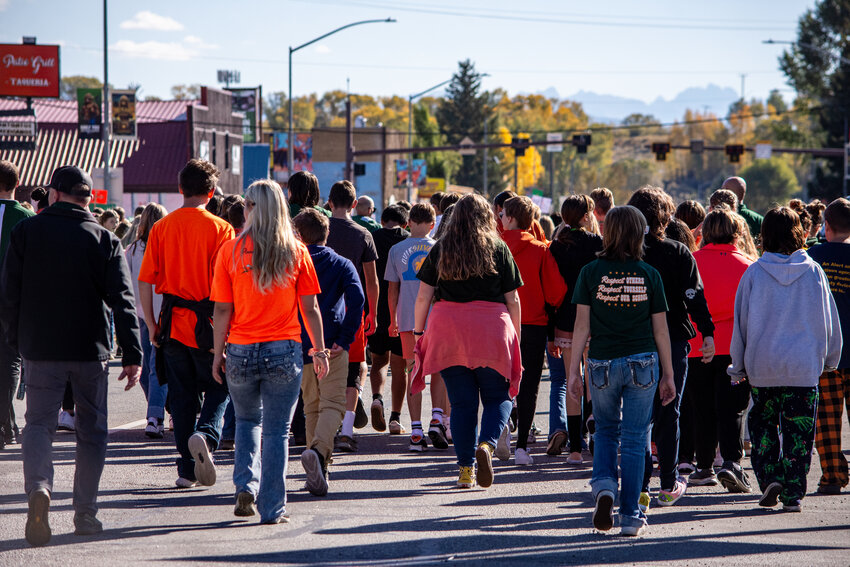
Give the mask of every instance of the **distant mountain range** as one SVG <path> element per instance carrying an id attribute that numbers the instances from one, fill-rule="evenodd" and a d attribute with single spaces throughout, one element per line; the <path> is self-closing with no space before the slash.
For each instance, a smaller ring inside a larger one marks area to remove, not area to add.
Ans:
<path id="1" fill-rule="evenodd" d="M 549 98 L 564 98 L 581 103 L 585 111 L 593 121 L 618 123 L 628 115 L 636 113 L 651 115 L 663 122 L 670 122 L 682 119 L 686 110 L 710 111 L 719 116 L 726 116 L 730 104 L 740 99 L 740 94 L 732 88 L 710 84 L 705 87 L 691 87 L 681 92 L 669 101 L 660 97 L 648 104 L 641 100 L 611 95 L 599 94 L 587 91 L 583 91 L 564 97 L 553 87 L 539 93 Z"/>

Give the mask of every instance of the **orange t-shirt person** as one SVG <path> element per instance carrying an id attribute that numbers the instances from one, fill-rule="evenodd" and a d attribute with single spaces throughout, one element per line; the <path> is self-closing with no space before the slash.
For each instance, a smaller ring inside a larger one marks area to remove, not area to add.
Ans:
<path id="1" fill-rule="evenodd" d="M 216 260 L 211 295 L 211 301 L 222 303 L 232 303 L 234 307 L 227 343 L 244 345 L 285 340 L 301 341 L 301 327 L 298 317 L 298 297 L 308 295 L 318 295 L 321 291 L 318 279 L 310 254 L 303 243 L 297 241 L 297 263 L 286 284 L 282 286 L 276 286 L 266 294 L 258 293 L 251 269 L 253 242 L 249 236 L 242 240 L 233 240 L 224 244 L 219 251 Z M 235 250 L 239 243 L 241 250 Z"/>

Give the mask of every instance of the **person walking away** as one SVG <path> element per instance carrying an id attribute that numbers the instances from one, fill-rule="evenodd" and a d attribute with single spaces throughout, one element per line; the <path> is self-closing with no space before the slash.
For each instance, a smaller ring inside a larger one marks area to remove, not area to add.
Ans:
<path id="1" fill-rule="evenodd" d="M 135 241 L 126 248 L 125 255 L 132 276 L 143 351 L 143 360 L 140 381 L 147 403 L 145 435 L 152 439 L 162 439 L 164 435 L 164 425 L 165 403 L 168 391 L 167 385 L 161 385 L 157 377 L 155 363 L 155 348 L 151 343 L 149 330 L 144 320 L 144 311 L 141 304 L 138 288 L 138 278 L 148 238 L 153 225 L 167 215 L 166 209 L 158 203 L 150 203 L 141 211 Z M 153 299 L 154 312 L 160 312 L 162 299 L 160 294 L 154 294 Z"/>
<path id="2" fill-rule="evenodd" d="M 409 221 L 411 232 L 411 237 L 394 246 L 390 251 L 384 275 L 388 285 L 390 319 L 389 336 L 400 337 L 405 361 L 405 378 L 408 368 L 412 368 L 415 359 L 414 348 L 416 340 L 413 334 L 415 326 L 415 304 L 420 285 L 417 275 L 419 268 L 436 242 L 429 236 L 435 221 L 435 212 L 429 204 L 417 204 L 411 209 Z M 439 449 L 448 449 L 446 408 L 448 400 L 443 379 L 436 372 L 431 375 L 430 389 L 432 409 L 428 432 L 432 445 Z M 411 434 L 408 447 L 411 452 L 422 452 L 427 446 L 421 421 L 422 407 L 422 393 L 408 395 L 408 405 L 411 421 Z"/>
<path id="3" fill-rule="evenodd" d="M 718 481 L 730 492 L 749 493 L 752 489 L 747 475 L 742 468 L 744 415 L 750 401 L 750 385 L 745 382 L 732 386 L 726 371 L 731 362 L 729 351 L 732 337 L 735 297 L 742 276 L 753 262 L 738 249 L 737 244 L 743 237 L 742 230 L 748 230 L 744 222 L 736 222 L 737 215 L 724 206 L 709 212 L 702 223 L 702 247 L 693 254 L 703 281 L 705 297 L 715 328 L 715 357 L 707 363 L 696 353 L 703 341 L 700 333 L 691 340 L 692 356 L 689 360 L 685 397 L 691 398 L 694 421 L 699 425 L 693 430 L 697 469 L 687 478 L 690 485 L 716 485 Z M 716 476 L 713 467 L 718 441 L 723 463 Z"/>
<path id="4" fill-rule="evenodd" d="M 0 451 L 7 445 L 18 442 L 18 430 L 14 412 L 13 403 L 21 378 L 21 354 L 11 347 L 0 337 Z M 35 215 L 32 211 L 26 209 L 13 197 L 19 182 L 19 171 L 16 165 L 6 160 L 0 160 L 0 267 L 9 245 L 12 229 L 20 222 Z"/>
<path id="5" fill-rule="evenodd" d="M 282 188 L 273 180 L 259 180 L 245 190 L 246 225 L 240 236 L 222 246 L 217 254 L 210 298 L 215 303 L 213 379 L 220 384 L 226 379 L 233 402 L 236 420 L 236 437 L 233 479 L 236 489 L 235 515 L 239 517 L 253 516 L 258 510 L 261 524 L 276 524 L 289 522 L 285 512 L 289 430 L 300 390 L 302 370 L 301 326 L 298 318 L 299 308 L 303 315 L 304 323 L 315 347 L 310 351 L 317 379 L 321 380 L 328 372 L 328 352 L 324 347 L 321 317 L 316 299 L 320 287 L 308 249 L 294 236 Z"/>
<path id="6" fill-rule="evenodd" d="M 835 371 L 822 373 L 818 381 L 819 395 L 815 444 L 820 461 L 822 472 L 816 491 L 821 494 L 835 495 L 848 485 L 848 463 L 841 446 L 841 425 L 844 409 L 850 419 L 850 349 L 844 349 Z M 841 197 L 829 204 L 822 215 L 826 242 L 808 249 L 808 254 L 824 270 L 830 285 L 830 289 L 838 310 L 843 345 L 850 345 L 850 289 L 846 285 L 850 278 L 850 201 Z"/>
<path id="7" fill-rule="evenodd" d="M 221 423 L 228 397 L 227 387 L 214 381 L 212 374 L 213 350 L 212 303 L 209 298 L 214 260 L 221 245 L 234 237 L 234 230 L 226 221 L 208 212 L 205 207 L 215 190 L 220 173 L 216 167 L 204 160 L 192 159 L 182 169 L 178 178 L 179 189 L 183 195 L 183 205 L 155 224 L 150 232 L 139 276 L 139 288 L 146 324 L 157 352 L 157 375 L 160 382 L 168 384 L 170 409 L 174 425 L 175 444 L 178 452 L 176 487 L 189 488 L 199 484 L 212 487 L 217 479 L 212 453 L 218 446 L 221 435 Z M 156 314 L 153 305 L 153 287 L 163 298 L 161 313 Z"/>
<path id="8" fill-rule="evenodd" d="M 349 350 L 349 364 L 346 399 L 346 411 L 337 445 L 340 451 L 354 452 L 358 449 L 353 434 L 354 427 L 361 428 L 368 424 L 368 418 L 360 394 L 362 390 L 362 381 L 366 373 L 365 353 L 366 337 L 372 335 L 376 330 L 376 320 L 379 295 L 379 284 L 376 268 L 377 252 L 371 233 L 351 219 L 350 213 L 356 201 L 356 192 L 353 184 L 346 180 L 335 183 L 331 188 L 329 195 L 329 202 L 332 210 L 327 246 L 353 263 L 358 272 L 367 300 L 367 311 L 364 315 L 363 322 Z"/>
<path id="9" fill-rule="evenodd" d="M 566 377 L 571 358 L 573 346 L 572 340 L 576 309 L 571 296 L 582 268 L 596 259 L 603 246 L 603 239 L 593 231 L 592 215 L 596 209 L 593 199 L 585 195 L 569 195 L 561 206 L 562 226 L 549 248 L 567 287 L 568 293 L 555 311 L 551 325 L 553 329 L 548 346 L 550 378 L 550 418 L 547 454 L 558 455 L 562 453 L 569 435 L 569 464 L 582 464 L 582 408 L 587 408 L 585 419 L 590 417 L 590 406 L 587 394 L 591 391 L 589 384 L 585 384 L 585 403 L 575 402 L 572 397 L 566 395 Z M 582 351 L 586 350 L 585 345 L 575 345 Z"/>
<path id="10" fill-rule="evenodd" d="M 502 237 L 508 246 L 518 267 L 524 284 L 519 290 L 521 308 L 521 349 L 523 365 L 523 377 L 517 398 L 518 422 L 515 460 L 517 465 L 531 465 L 534 458 L 529 454 L 527 446 L 532 423 L 536 411 L 537 397 L 547 343 L 548 305 L 553 309 L 560 305 L 567 292 L 567 288 L 554 257 L 550 253 L 546 244 L 537 240 L 528 232 L 534 219 L 534 205 L 529 197 L 514 197 L 504 203 L 502 214 L 503 233 Z M 503 460 L 510 459 L 509 439 L 511 431 L 506 427 L 502 432 L 498 449 L 505 448 L 507 454 L 497 450 L 496 456 Z"/>
<path id="11" fill-rule="evenodd" d="M 760 214 L 748 208 L 744 202 L 747 189 L 746 182 L 743 178 L 735 176 L 727 178 L 722 185 L 721 189 L 728 190 L 734 193 L 737 199 L 737 209 L 733 209 L 745 219 L 751 234 L 752 238 L 757 239 L 760 233 L 761 227 L 764 217 Z"/>
<path id="12" fill-rule="evenodd" d="M 646 249 L 643 260 L 657 270 L 661 276 L 668 310 L 666 314 L 676 388 L 676 398 L 672 404 L 662 404 L 660 396 L 656 395 L 652 413 L 653 425 L 658 454 L 660 489 L 656 500 L 660 506 L 672 506 L 686 493 L 687 483 L 678 476 L 679 430 L 680 405 L 687 373 L 687 358 L 690 347 L 688 341 L 696 335 L 691 320 L 692 318 L 703 337 L 702 350 L 703 362 L 710 362 L 714 354 L 714 328 L 704 295 L 702 282 L 693 256 L 686 246 L 665 236 L 665 229 L 675 210 L 671 197 L 660 188 L 648 186 L 635 191 L 628 204 L 636 207 L 644 216 L 649 227 L 645 242 Z M 648 439 L 641 505 L 649 506 L 649 483 L 652 471 L 652 456 Z"/>
<path id="13" fill-rule="evenodd" d="M 352 220 L 372 233 L 378 230 L 382 227 L 382 223 L 376 222 L 372 216 L 375 211 L 375 204 L 371 197 L 364 195 L 358 198 L 356 202 L 355 209 L 356 214 L 352 216 Z"/>
<path id="14" fill-rule="evenodd" d="M 424 375 L 441 372 L 452 408 L 451 430 L 459 469 L 458 487 L 471 488 L 477 482 L 483 489 L 492 485 L 494 477 L 492 458 L 498 438 L 507 424 L 512 404 L 510 399 L 518 394 L 522 370 L 520 349 L 521 315 L 517 290 L 523 283 L 510 251 L 499 235 L 489 203 L 478 194 L 463 196 L 454 206 L 451 222 L 442 224 L 446 231 L 429 252 L 416 275 L 421 282 L 415 305 L 416 364 L 409 394 L 414 395 L 424 390 Z M 483 406 L 479 432 L 479 397 Z"/>
<path id="15" fill-rule="evenodd" d="M 305 416 L 306 449 L 302 452 L 301 462 L 307 476 L 307 489 L 312 495 L 323 496 L 327 494 L 329 481 L 328 468 L 331 463 L 335 436 L 345 415 L 346 387 L 348 372 L 348 351 L 360 326 L 365 297 L 354 265 L 325 245 L 329 230 L 329 219 L 319 212 L 311 209 L 305 209 L 293 219 L 293 224 L 302 242 L 306 244 L 316 271 L 321 290 L 317 297 L 322 321 L 324 345 L 329 345 L 329 369 L 326 376 L 320 380 L 311 364 L 312 358 L 310 354 L 313 345 L 303 319 L 301 332 L 304 368 L 301 387 Z"/>
<path id="16" fill-rule="evenodd" d="M 751 384 L 753 404 L 748 420 L 752 446 L 751 462 L 762 493 L 759 506 L 773 507 L 781 500 L 784 511 L 799 512 L 806 490 L 817 416 L 819 375 L 835 371 L 840 363 L 842 340 L 839 315 L 827 278 L 820 266 L 804 252 L 805 233 L 796 212 L 786 206 L 769 210 L 760 226 L 764 253 L 743 275 L 736 294 L 733 329 L 730 351 L 732 364 L 727 371 L 734 384 L 746 379 Z M 779 306 L 794 306 L 784 310 Z"/>
<path id="17" fill-rule="evenodd" d="M 371 231 L 377 252 L 376 269 L 379 279 L 379 295 L 376 321 L 377 331 L 367 339 L 372 359 L 370 378 L 373 399 L 370 407 L 373 428 L 381 433 L 388 428 L 384 408 L 383 391 L 386 380 L 386 368 L 390 367 L 392 376 L 391 383 L 391 393 L 390 434 L 401 434 L 400 414 L 407 391 L 407 379 L 401 339 L 397 336 L 389 336 L 390 310 L 388 303 L 388 282 L 383 278 L 391 249 L 394 245 L 407 239 L 411 234 L 404 228 L 408 225 L 409 212 L 401 206 L 395 205 L 384 208 L 381 218 L 381 228 Z"/>
<path id="18" fill-rule="evenodd" d="M 0 274 L 0 323 L 7 346 L 20 351 L 27 371 L 27 409 L 22 451 L 28 510 L 25 537 L 32 546 L 45 545 L 52 537 L 47 515 L 54 486 L 52 444 L 66 383 L 72 382 L 76 404 L 76 462 L 73 497 L 75 535 L 90 535 L 102 532 L 102 523 L 96 518 L 98 486 L 105 462 L 108 433 L 107 422 L 108 363 L 110 358 L 108 309 L 114 313 L 119 343 L 123 350 L 122 371 L 117 379 L 127 380 L 126 391 L 138 383 L 142 354 L 130 275 L 119 239 L 97 223 L 86 209 L 91 199 L 93 182 L 87 173 L 72 165 L 55 170 L 48 185 L 51 205 L 39 215 L 20 222 L 13 229 Z M 68 321 L 73 321 L 73 333 L 68 333 Z"/>
<path id="19" fill-rule="evenodd" d="M 642 261 L 644 233 L 647 225 L 643 215 L 634 206 L 613 207 L 605 217 L 604 247 L 598 259 L 586 265 L 579 274 L 573 296 L 577 307 L 573 336 L 574 344 L 583 345 L 590 336 L 587 374 L 592 390 L 595 425 L 595 448 L 591 485 L 595 502 L 593 526 L 604 532 L 613 528 L 613 507 L 617 492 L 619 476 L 621 480 L 619 517 L 622 535 L 637 536 L 646 525 L 646 515 L 638 505 L 645 462 L 644 454 L 650 423 L 651 410 L 656 394 L 664 405 L 671 404 L 676 397 L 666 315 L 667 306 L 661 276 L 653 267 Z M 583 349 L 573 348 L 570 359 L 568 391 L 575 401 L 580 400 L 584 390 L 580 372 Z M 619 475 L 617 469 L 618 447 L 621 455 Z"/>

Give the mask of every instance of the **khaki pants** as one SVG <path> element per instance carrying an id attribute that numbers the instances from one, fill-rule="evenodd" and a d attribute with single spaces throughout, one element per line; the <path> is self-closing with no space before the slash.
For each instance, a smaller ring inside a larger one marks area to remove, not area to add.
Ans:
<path id="1" fill-rule="evenodd" d="M 306 447 L 315 449 L 328 463 L 332 454 L 335 436 L 342 422 L 345 413 L 346 393 L 349 355 L 346 351 L 337 357 L 329 360 L 329 372 L 323 379 L 317 380 L 313 363 L 305 363 L 301 385 L 306 423 Z"/>

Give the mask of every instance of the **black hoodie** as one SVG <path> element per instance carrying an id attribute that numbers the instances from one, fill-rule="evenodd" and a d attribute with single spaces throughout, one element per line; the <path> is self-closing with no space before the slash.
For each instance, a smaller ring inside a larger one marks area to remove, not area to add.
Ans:
<path id="1" fill-rule="evenodd" d="M 120 242 L 115 235 L 97 223 L 90 213 L 80 206 L 60 201 L 14 227 L 0 274 L 0 329 L 7 344 L 18 349 L 24 359 L 44 361 L 104 361 L 109 359 L 110 347 L 108 310 L 112 308 L 119 345 L 123 348 L 123 366 L 141 364 L 142 353 L 131 278 Z"/>

